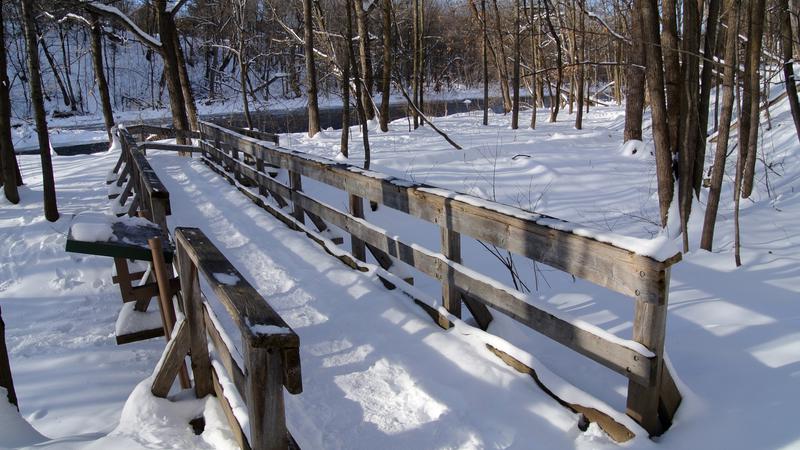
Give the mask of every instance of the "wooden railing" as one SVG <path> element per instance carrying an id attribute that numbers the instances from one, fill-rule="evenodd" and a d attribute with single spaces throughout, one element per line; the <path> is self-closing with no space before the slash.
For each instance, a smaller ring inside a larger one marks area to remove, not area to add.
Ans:
<path id="1" fill-rule="evenodd" d="M 506 314 L 517 321 L 628 378 L 627 413 L 652 435 L 661 434 L 670 424 L 682 398 L 663 359 L 670 266 L 680 260 L 680 252 L 664 260 L 658 260 L 621 247 L 570 231 L 573 227 L 567 222 L 426 185 L 396 178 L 263 142 L 207 122 L 200 122 L 201 146 L 204 161 L 233 182 L 249 187 L 257 186 L 261 196 L 272 196 L 280 207 L 292 202 L 291 216 L 280 209 L 271 207 L 247 188 L 239 189 L 286 223 L 301 229 L 307 216 L 319 231 L 332 224 L 351 234 L 352 255 L 363 261 L 365 245 L 383 266 L 391 265 L 393 257 L 441 281 L 443 304 L 450 313 L 460 318 L 462 300 L 484 328 L 491 319 L 491 310 Z M 528 302 L 524 295 L 510 288 L 506 288 L 461 264 L 460 247 L 462 234 L 548 265 L 634 299 L 632 340 L 622 340 L 602 330 L 577 324 Z M 399 239 L 363 219 L 362 199 L 378 203 L 440 226 L 441 248 L 433 251 Z M 302 177 L 310 178 L 346 192 L 350 199 L 350 211 L 342 211 L 302 192 Z M 277 168 L 288 170 L 290 183 L 284 185 L 274 177 Z"/>
<path id="2" fill-rule="evenodd" d="M 283 388 L 293 394 L 302 392 L 298 336 L 268 304 L 198 228 L 176 228 L 175 237 L 183 306 L 185 318 L 178 321 L 157 370 L 151 389 L 155 396 L 166 397 L 186 355 L 190 355 L 196 395 L 199 399 L 214 392 L 221 405 L 236 439 L 242 448 L 265 449 L 298 448 L 286 427 L 283 394 Z M 237 360 L 238 350 L 227 343 L 233 342 L 219 324 L 209 301 L 218 301 L 233 319 L 241 336 L 242 365 Z M 248 415 L 246 419 L 237 417 L 234 411 L 237 402 L 243 402 L 247 406 Z M 201 292 L 201 276 L 211 288 L 210 292 Z M 212 345 L 213 352 L 209 354 L 209 339 Z"/>
<path id="3" fill-rule="evenodd" d="M 125 207 L 128 214 L 133 215 L 138 214 L 161 226 L 162 230 L 168 233 L 166 218 L 171 212 L 169 193 L 150 165 L 143 151 L 138 145 L 130 131 L 122 127 L 118 127 L 115 132 L 122 148 L 120 159 L 114 169 L 117 174 L 116 186 L 126 185 L 117 199 L 118 204 Z M 132 202 L 127 203 L 130 197 Z"/>

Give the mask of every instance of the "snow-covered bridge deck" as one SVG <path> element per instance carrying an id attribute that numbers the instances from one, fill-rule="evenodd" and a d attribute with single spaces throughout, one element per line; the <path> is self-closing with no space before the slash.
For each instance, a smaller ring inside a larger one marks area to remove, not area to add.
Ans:
<path id="1" fill-rule="evenodd" d="M 300 336 L 304 391 L 301 396 L 286 396 L 288 426 L 302 448 L 413 448 L 525 446 L 534 441 L 556 447 L 573 446 L 576 439 L 587 439 L 578 428 L 579 417 L 557 403 L 538 388 L 529 376 L 520 374 L 495 357 L 484 345 L 491 338 L 477 329 L 459 324 L 447 331 L 441 329 L 403 293 L 387 290 L 372 272 L 364 273 L 352 270 L 327 253 L 301 233 L 295 232 L 262 210 L 198 160 L 158 152 L 149 158 L 171 195 L 173 213 L 169 220 L 169 226 L 199 226 Z M 645 433 L 623 416 L 616 418 L 641 434 Z"/>

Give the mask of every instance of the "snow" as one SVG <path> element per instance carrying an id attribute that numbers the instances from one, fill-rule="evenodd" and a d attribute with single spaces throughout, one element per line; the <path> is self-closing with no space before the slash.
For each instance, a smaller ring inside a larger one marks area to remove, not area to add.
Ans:
<path id="1" fill-rule="evenodd" d="M 536 448 L 571 449 L 796 448 L 800 435 L 791 425 L 798 393 L 800 256 L 800 150 L 786 102 L 780 102 L 771 110 L 773 126 L 762 138 L 763 157 L 774 164 L 769 176 L 759 164 L 756 190 L 741 212 L 744 266 L 736 268 L 732 255 L 732 211 L 728 202 L 721 205 L 714 252 L 693 250 L 672 268 L 666 339 L 667 363 L 684 397 L 672 428 L 655 443 L 625 414 L 626 379 L 497 313 L 487 333 L 475 328 L 467 311 L 451 330 L 440 330 L 401 290 L 387 291 L 377 279 L 378 274 L 400 285 L 399 278 L 370 264 L 367 272 L 355 272 L 260 209 L 197 160 L 154 150 L 148 157 L 171 194 L 173 211 L 169 226 L 198 226 L 299 336 L 304 392 L 285 396 L 288 427 L 302 448 Z M 53 158 L 61 219 L 51 224 L 42 218 L 42 183 L 37 155 L 19 158 L 25 182 L 18 207 L 0 199 L 0 300 L 21 414 L 0 401 L 0 446 L 36 445 L 51 448 L 232 448 L 236 447 L 216 398 L 194 399 L 192 391 L 175 390 L 167 400 L 150 395 L 151 376 L 165 345 L 162 338 L 117 347 L 113 327 L 122 306 L 109 258 L 63 252 L 69 225 L 88 211 L 109 211 L 105 180 L 117 153 Z M 660 231 L 652 154 L 641 150 L 632 156 L 620 148 L 624 108 L 595 108 L 585 117 L 584 130 L 574 130 L 571 123 L 547 123 L 543 112 L 538 130 L 508 130 L 506 117 L 491 114 L 488 128 L 469 115 L 437 119 L 437 124 L 466 147 L 457 153 L 426 127 L 409 133 L 403 121 L 392 123 L 390 133 L 372 133 L 372 176 L 437 185 L 481 206 L 497 208 L 604 240 L 637 239 L 613 244 L 658 256 L 678 236 Z M 515 256 L 520 275 L 531 291 L 517 296 L 619 343 L 632 343 L 633 300 Z M 624 446 L 612 442 L 595 424 L 580 432 L 577 417 L 542 392 L 529 377 L 512 370 L 485 348 L 488 343 L 535 369 L 546 386 L 564 400 L 603 410 L 638 435 Z M 365 215 L 389 234 L 438 254 L 439 228 L 383 207 Z M 474 240 L 462 236 L 462 267 L 492 278 L 498 286 L 510 284 L 508 272 Z M 330 132 L 312 141 L 301 134 L 281 136 L 282 140 L 327 162 L 338 154 L 338 133 Z M 402 264 L 397 272 L 414 276 L 414 286 L 401 289 L 442 312 L 439 283 Z M 202 279 L 201 284 L 216 315 L 211 315 L 241 368 L 239 334 Z M 304 178 L 304 191 L 342 210 L 348 203 L 345 194 Z M 704 190 L 689 223 L 690 244 L 697 249 L 706 195 Z M 360 131 L 354 126 L 349 163 L 361 165 Z M 246 409 L 232 388 L 227 393 L 240 421 L 246 422 Z M 206 430 L 195 436 L 187 422 L 203 414 Z M 732 194 L 726 184 L 723 200 Z"/>
<path id="2" fill-rule="evenodd" d="M 291 333 L 291 330 L 285 327 L 278 326 L 274 325 L 268 325 L 259 324 L 255 325 L 250 325 L 250 328 L 253 333 L 257 335 L 266 335 L 283 334 L 287 334 Z"/>
<path id="3" fill-rule="evenodd" d="M 157 306 L 157 302 L 151 302 L 151 306 L 147 311 L 143 312 L 135 311 L 134 309 L 136 302 L 129 302 L 123 304 L 117 319 L 115 327 L 115 333 L 117 336 L 145 330 L 151 330 L 162 326 L 161 316 Z M 146 281 L 146 275 L 142 280 Z"/>
<path id="4" fill-rule="evenodd" d="M 92 242 L 103 242 L 110 241 L 113 235 L 113 228 L 112 230 L 113 218 L 109 214 L 85 212 L 76 216 L 70 229 L 72 234 L 73 239 L 81 241 Z"/>
<path id="5" fill-rule="evenodd" d="M 7 390 L 0 386 L 0 424 L 2 424 L 2 433 L 0 433 L 0 448 L 18 448 L 33 445 L 48 440 L 34 429 L 19 413 L 17 407 L 7 401 Z"/>
<path id="6" fill-rule="evenodd" d="M 218 282 L 225 285 L 232 286 L 237 284 L 241 281 L 239 277 L 235 274 L 223 273 L 218 273 L 214 272 L 213 276 L 216 280 Z"/>

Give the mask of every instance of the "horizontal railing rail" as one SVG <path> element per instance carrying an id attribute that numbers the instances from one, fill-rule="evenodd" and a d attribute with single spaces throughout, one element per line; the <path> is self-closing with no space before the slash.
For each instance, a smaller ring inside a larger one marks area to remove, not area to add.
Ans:
<path id="1" fill-rule="evenodd" d="M 277 146 L 207 122 L 200 122 L 200 148 L 207 163 L 232 174 L 231 180 L 248 187 L 257 187 L 260 194 L 273 197 L 280 207 L 292 203 L 291 219 L 302 226 L 307 216 L 320 231 L 332 224 L 350 234 L 354 257 L 363 260 L 365 245 L 383 265 L 399 260 L 440 281 L 444 306 L 451 314 L 460 317 L 462 300 L 484 328 L 491 318 L 489 307 L 629 378 L 627 413 L 653 435 L 660 434 L 670 424 L 681 397 L 663 360 L 670 267 L 682 258 L 678 251 L 661 259 L 638 253 L 635 248 L 617 245 L 606 236 L 603 240 L 568 222 L 428 185 L 417 183 Z M 621 339 L 602 329 L 560 317 L 560 313 L 530 301 L 526 296 L 463 265 L 461 259 L 461 234 L 543 263 L 634 299 L 633 332 L 630 339 Z M 364 219 L 362 199 L 383 205 L 439 226 L 442 246 L 435 251 L 400 239 Z M 350 199 L 350 211 L 343 211 L 302 192 L 303 176 L 346 192 Z M 288 171 L 289 184 L 281 183 L 275 176 L 277 168 Z M 276 216 L 286 216 L 281 210 L 270 208 Z M 241 190 L 252 198 L 254 194 L 246 188 Z"/>

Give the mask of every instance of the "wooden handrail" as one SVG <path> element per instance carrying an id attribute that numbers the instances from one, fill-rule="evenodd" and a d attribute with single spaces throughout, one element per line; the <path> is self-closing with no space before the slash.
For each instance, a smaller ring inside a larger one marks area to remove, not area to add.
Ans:
<path id="1" fill-rule="evenodd" d="M 177 227 L 175 233 L 186 326 L 185 339 L 190 342 L 182 354 L 190 353 L 195 381 L 195 390 L 198 397 L 205 396 L 213 390 L 217 396 L 241 448 L 266 449 L 285 449 L 297 445 L 286 428 L 283 395 L 283 388 L 294 394 L 302 392 L 298 336 L 245 279 L 200 229 Z M 241 333 L 243 362 L 239 363 L 233 355 L 236 349 L 228 348 L 225 331 L 218 326 L 206 295 L 201 290 L 199 279 L 201 275 L 211 288 L 215 298 L 224 306 Z M 236 396 L 244 401 L 249 413 L 249 431 L 241 426 L 233 413 L 233 407 L 225 390 L 224 378 L 230 379 L 237 392 Z M 209 355 L 207 338 L 211 340 L 216 354 Z"/>
<path id="2" fill-rule="evenodd" d="M 681 397 L 663 360 L 670 267 L 681 259 L 679 251 L 660 259 L 637 253 L 636 249 L 597 239 L 565 221 L 423 184 L 400 179 L 331 160 L 279 147 L 207 122 L 200 122 L 201 148 L 205 162 L 234 183 L 241 182 L 240 190 L 281 220 L 297 229 L 305 229 L 303 218 L 308 214 L 318 228 L 326 222 L 350 233 L 354 242 L 364 242 L 373 252 L 393 257 L 441 281 L 445 308 L 452 314 L 460 317 L 460 300 L 481 303 L 629 378 L 627 413 L 653 435 L 660 434 L 670 424 Z M 462 234 L 527 257 L 635 299 L 632 340 L 622 340 L 601 329 L 558 317 L 559 312 L 537 305 L 523 294 L 502 286 L 461 264 L 459 247 Z M 437 252 L 403 241 L 358 216 L 357 211 L 345 212 L 303 193 L 300 187 L 303 175 L 346 192 L 349 196 L 381 204 L 440 226 L 442 246 Z M 258 186 L 260 194 L 273 196 L 279 204 L 292 201 L 292 213 L 268 206 L 246 187 Z M 287 186 L 263 170 L 271 166 L 287 170 L 292 184 Z"/>

